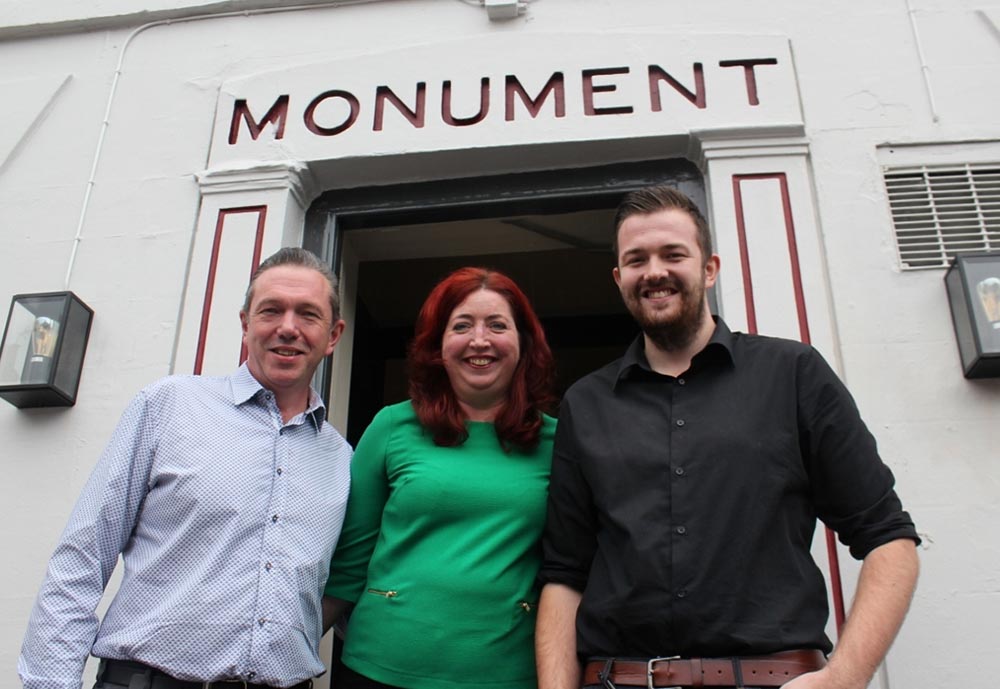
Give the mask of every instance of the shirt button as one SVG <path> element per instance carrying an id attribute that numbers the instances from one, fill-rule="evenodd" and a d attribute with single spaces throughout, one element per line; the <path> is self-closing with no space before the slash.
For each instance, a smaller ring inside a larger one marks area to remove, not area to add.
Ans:
<path id="1" fill-rule="evenodd" d="M 683 378 L 678 378 L 677 381 L 678 385 L 683 386 L 686 384 L 686 380 Z"/>
<path id="2" fill-rule="evenodd" d="M 675 475 L 680 476 L 684 476 L 685 472 L 684 468 L 680 467 L 676 467 L 674 470 Z"/>
<path id="3" fill-rule="evenodd" d="M 283 469 L 280 467 L 278 467 L 276 471 L 277 475 L 279 475 L 279 476 L 283 474 Z"/>
<path id="4" fill-rule="evenodd" d="M 687 591 L 683 589 L 682 589 L 678 591 L 677 590 L 676 597 L 678 598 L 682 598 L 686 597 L 687 593 Z"/>
<path id="5" fill-rule="evenodd" d="M 271 562 L 267 562 L 266 564 L 265 562 L 265 570 L 270 571 L 273 567 L 273 566 Z"/>
<path id="6" fill-rule="evenodd" d="M 686 527 L 684 526 L 677 526 L 675 530 L 677 534 L 682 535 L 686 534 Z"/>
<path id="7" fill-rule="evenodd" d="M 256 672 L 255 672 L 252 671 L 247 674 L 247 679 L 252 680 L 256 677 Z"/>
<path id="8" fill-rule="evenodd" d="M 278 516 L 277 514 L 276 514 L 271 517 L 272 524 L 277 522 L 279 517 Z"/>
<path id="9" fill-rule="evenodd" d="M 266 619 L 266 618 L 261 617 L 258 621 L 259 626 L 264 626 L 267 620 Z"/>
<path id="10" fill-rule="evenodd" d="M 685 421 L 683 419 L 679 419 L 675 422 L 678 427 L 682 427 L 685 425 Z"/>

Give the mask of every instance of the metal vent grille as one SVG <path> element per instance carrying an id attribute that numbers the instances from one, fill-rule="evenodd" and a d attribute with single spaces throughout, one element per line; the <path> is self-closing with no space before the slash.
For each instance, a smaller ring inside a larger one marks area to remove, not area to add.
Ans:
<path id="1" fill-rule="evenodd" d="M 1000 163 L 937 166 L 885 167 L 884 172 L 901 266 L 905 270 L 947 267 L 956 254 L 1000 249 Z"/>

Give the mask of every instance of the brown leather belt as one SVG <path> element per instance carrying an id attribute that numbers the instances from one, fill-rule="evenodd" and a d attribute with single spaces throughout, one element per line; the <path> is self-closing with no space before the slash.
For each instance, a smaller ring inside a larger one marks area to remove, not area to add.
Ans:
<path id="1" fill-rule="evenodd" d="M 648 660 L 605 658 L 591 659 L 584 668 L 583 685 L 609 685 L 644 686 L 650 689 L 670 687 L 779 687 L 798 675 L 821 669 L 827 663 L 823 654 L 820 650 L 793 650 L 762 656 L 711 658 L 655 658 Z"/>

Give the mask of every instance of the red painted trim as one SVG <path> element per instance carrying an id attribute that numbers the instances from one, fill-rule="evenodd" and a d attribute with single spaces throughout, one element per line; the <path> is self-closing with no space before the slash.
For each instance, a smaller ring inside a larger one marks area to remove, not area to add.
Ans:
<path id="1" fill-rule="evenodd" d="M 750 264 L 746 232 L 744 212 L 740 182 L 748 176 L 742 175 L 734 175 L 732 180 L 736 214 L 737 231 L 740 253 L 740 258 L 743 280 L 748 332 L 754 335 L 758 332 L 757 326 Z"/>
<path id="2" fill-rule="evenodd" d="M 210 316 L 220 250 L 221 240 L 226 218 L 230 215 L 245 213 L 258 213 L 258 218 L 255 236 L 254 250 L 250 270 L 250 276 L 259 264 L 260 260 L 267 209 L 267 205 L 252 206 L 224 209 L 220 209 L 216 224 L 205 292 L 193 374 L 200 375 L 202 371 L 206 342 L 208 325 Z M 246 359 L 246 345 L 241 343 L 240 364 Z"/>
<path id="3" fill-rule="evenodd" d="M 796 307 L 801 342 L 811 345 L 811 339 L 804 293 L 787 177 L 786 173 L 758 173 L 733 176 L 733 184 L 737 225 L 747 309 L 748 330 L 752 333 L 757 333 L 757 327 L 753 296 L 742 196 L 740 185 L 745 180 L 775 180 L 779 182 Z M 842 630 L 846 616 L 839 560 L 834 532 L 826 526 L 825 533 L 830 573 L 830 582 L 836 625 L 839 634 Z"/>
<path id="4" fill-rule="evenodd" d="M 749 284 L 749 257 L 746 247 L 745 224 L 743 216 L 742 198 L 739 185 L 745 180 L 775 180 L 779 182 L 788 248 L 795 301 L 801 341 L 811 345 L 811 340 L 799 259 L 787 177 L 786 173 L 760 173 L 756 174 L 734 175 L 733 180 L 737 206 L 737 221 L 740 237 L 741 259 L 745 264 L 744 271 L 744 284 Z M 750 332 L 756 332 L 756 322 Z"/>
<path id="5" fill-rule="evenodd" d="M 789 255 L 801 341 L 807 344 L 811 344 L 811 338 L 806 307 L 794 224 L 791 207 L 790 193 L 788 187 L 787 177 L 783 172 L 780 177 L 782 201 Z"/>

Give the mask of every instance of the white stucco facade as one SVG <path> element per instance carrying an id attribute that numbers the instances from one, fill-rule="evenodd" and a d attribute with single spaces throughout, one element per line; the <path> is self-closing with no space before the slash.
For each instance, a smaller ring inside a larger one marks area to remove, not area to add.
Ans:
<path id="1" fill-rule="evenodd" d="M 231 370 L 239 350 L 238 310 L 255 246 L 264 257 L 282 245 L 301 245 L 308 206 L 323 191 L 684 157 L 700 168 L 723 269 L 718 299 L 733 329 L 809 339 L 845 379 L 897 479 L 898 490 L 921 534 L 922 575 L 912 609 L 875 687 L 990 686 L 981 658 L 991 658 L 1000 610 L 1000 549 L 989 531 L 1000 519 L 1000 380 L 963 378 L 941 270 L 901 271 L 881 166 L 934 161 L 1000 163 L 1000 0 L 876 0 L 866 3 L 666 3 L 655 0 L 534 0 L 514 19 L 493 22 L 473 0 L 413 0 L 307 3 L 291 8 L 260 0 L 211 3 L 148 1 L 142 13 L 125 1 L 32 3 L 0 0 L 0 304 L 5 311 L 14 294 L 71 289 L 96 311 L 76 407 L 24 411 L 0 401 L 5 476 L 0 493 L 12 522 L 2 536 L 9 563 L 0 574 L 0 687 L 18 687 L 15 664 L 26 622 L 49 556 L 78 494 L 123 408 L 137 390 L 165 373 Z M 347 343 L 334 355 L 331 421 L 343 428 L 350 351 Z M 561 75 L 533 115 L 509 78 L 536 98 L 555 73 Z M 842 551 L 841 568 L 849 601 L 858 566 Z"/>

